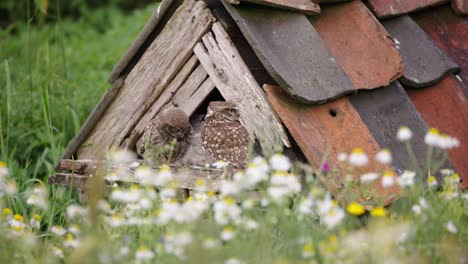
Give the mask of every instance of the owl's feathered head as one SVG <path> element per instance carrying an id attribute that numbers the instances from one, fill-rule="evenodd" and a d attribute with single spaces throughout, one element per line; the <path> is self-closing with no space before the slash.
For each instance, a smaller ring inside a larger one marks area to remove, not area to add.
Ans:
<path id="1" fill-rule="evenodd" d="M 207 112 L 206 119 L 216 120 L 221 122 L 231 122 L 238 121 L 240 117 L 240 115 L 236 105 L 232 102 L 218 101 L 214 101 L 209 104 Z"/>
<path id="2" fill-rule="evenodd" d="M 191 126 L 189 120 L 189 118 L 185 112 L 179 108 L 172 107 L 162 112 L 160 119 L 161 123 L 160 122 L 161 129 L 173 137 L 178 139 L 182 139 L 189 135 L 191 130 Z"/>

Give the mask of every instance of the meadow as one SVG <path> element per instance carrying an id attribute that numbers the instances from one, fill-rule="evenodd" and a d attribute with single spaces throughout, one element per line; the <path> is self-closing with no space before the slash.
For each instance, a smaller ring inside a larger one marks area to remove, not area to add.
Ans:
<path id="1" fill-rule="evenodd" d="M 59 18 L 55 23 L 27 23 L 26 19 L 16 21 L 0 31 L 0 263 L 230 263 L 468 263 L 468 192 L 459 189 L 460 175 L 443 168 L 430 169 L 440 162 L 431 159 L 444 149 L 456 147 L 456 140 L 449 142 L 435 130 L 429 131 L 425 138 L 431 149 L 428 168 L 416 172 L 406 171 L 400 175 L 390 172 L 360 175 L 360 166 L 373 162 L 387 163 L 391 162 L 391 151 L 382 151 L 378 157 L 369 157 L 357 149 L 351 153 L 342 153 L 341 161 L 349 166 L 348 174 L 356 176 L 357 182 L 348 177 L 342 191 L 351 195 L 339 199 L 330 195 L 319 179 L 330 177 L 335 173 L 323 164 L 317 167 L 293 163 L 280 153 L 267 157 L 255 157 L 245 170 L 222 182 L 219 194 L 203 191 L 204 181 L 198 182 L 200 189 L 185 200 L 177 199 L 171 172 L 166 166 L 156 171 L 136 163 L 131 176 L 141 181 L 156 181 L 159 190 L 143 185 L 113 184 L 112 175 L 130 172 L 108 167 L 97 179 L 107 179 L 112 184 L 107 195 L 96 188 L 87 205 L 80 205 L 73 190 L 49 185 L 47 181 L 67 143 L 71 140 L 109 85 L 106 81 L 109 72 L 153 12 L 155 5 L 149 6 L 126 13 L 113 6 L 87 10 L 78 17 Z M 388 208 L 380 202 L 368 207 L 355 194 L 378 181 L 389 187 L 400 186 L 399 198 Z M 134 157 L 125 151 L 118 151 L 108 157 L 115 162 L 132 162 Z M 396 136 L 404 144 L 411 145 L 411 132 L 403 127 Z M 256 197 L 248 194 L 257 189 Z"/>

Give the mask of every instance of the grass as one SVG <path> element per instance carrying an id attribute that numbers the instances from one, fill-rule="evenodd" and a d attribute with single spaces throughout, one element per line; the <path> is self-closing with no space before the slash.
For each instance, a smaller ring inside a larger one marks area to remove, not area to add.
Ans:
<path id="1" fill-rule="evenodd" d="M 173 191 L 170 182 L 164 184 L 159 192 L 144 186 L 122 186 L 113 188 L 109 198 L 104 200 L 102 192 L 94 192 L 87 207 L 79 206 L 71 189 L 48 186 L 44 184 L 53 171 L 55 163 L 64 149 L 108 87 L 107 75 L 154 10 L 155 5 L 126 14 L 114 8 L 97 9 L 76 20 L 63 20 L 58 23 L 32 27 L 25 23 L 17 23 L 0 32 L 0 160 L 8 165 L 0 163 L 0 262 L 17 263 L 108 263 L 148 262 L 179 263 L 184 261 L 195 263 L 272 263 L 378 263 L 382 262 L 413 263 L 457 263 L 466 257 L 468 237 L 468 194 L 459 190 L 452 173 L 436 187 L 428 187 L 418 174 L 416 183 L 402 188 L 399 199 L 386 209 L 366 211 L 358 204 L 349 208 L 350 200 L 358 200 L 357 187 L 368 192 L 370 186 L 357 182 L 341 192 L 350 194 L 339 204 L 329 199 L 323 186 L 317 179 L 330 176 L 309 167 L 299 166 L 286 173 L 283 167 L 289 167 L 287 159 L 279 155 L 274 163 L 263 160 L 251 164 L 249 177 L 223 183 L 226 187 L 219 197 L 209 193 L 201 192 L 187 200 L 177 201 L 169 194 Z M 144 172 L 151 178 L 161 177 L 166 171 L 148 171 L 139 167 L 139 174 Z M 245 191 L 262 188 L 261 196 L 253 199 L 246 198 Z M 298 174 L 306 174 L 307 186 L 297 190 Z M 243 186 L 253 177 L 260 177 L 259 183 Z M 102 182 L 97 177 L 93 188 L 97 189 Z M 428 158 L 428 165 L 438 163 Z M 349 173 L 358 174 L 351 166 Z M 164 216 L 171 219 L 164 223 Z M 234 237 L 229 240 L 231 229 Z M 36 226 L 34 220 L 41 222 Z"/>

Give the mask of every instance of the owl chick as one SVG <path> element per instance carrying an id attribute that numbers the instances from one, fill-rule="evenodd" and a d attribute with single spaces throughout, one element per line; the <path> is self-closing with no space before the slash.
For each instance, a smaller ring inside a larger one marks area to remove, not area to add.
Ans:
<path id="1" fill-rule="evenodd" d="M 146 152 L 153 154 L 157 153 L 157 157 L 149 157 L 152 158 L 156 158 L 159 163 L 174 162 L 180 159 L 185 153 L 190 145 L 191 126 L 188 117 L 183 110 L 176 108 L 169 108 L 153 119 L 145 129 L 142 137 L 137 142 L 137 150 L 138 154 L 144 157 Z M 172 149 L 167 148 L 168 145 L 173 145 Z"/>
<path id="2" fill-rule="evenodd" d="M 244 169 L 246 164 L 249 136 L 247 130 L 243 127 L 239 121 L 240 116 L 235 104 L 231 102 L 214 101 L 209 104 L 207 113 L 201 136 L 202 140 L 202 146 L 204 150 L 209 152 L 216 160 L 222 160 L 228 163 L 235 169 Z"/>

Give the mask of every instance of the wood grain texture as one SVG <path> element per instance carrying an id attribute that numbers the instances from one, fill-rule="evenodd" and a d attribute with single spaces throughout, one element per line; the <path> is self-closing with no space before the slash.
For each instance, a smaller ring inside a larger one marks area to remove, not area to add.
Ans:
<path id="1" fill-rule="evenodd" d="M 354 148 L 360 147 L 370 157 L 374 157 L 380 149 L 380 147 L 346 96 L 337 100 L 322 105 L 312 106 L 299 103 L 285 93 L 281 88 L 265 85 L 264 87 L 274 108 L 310 163 L 315 166 L 320 165 L 325 156 L 328 155 L 327 161 L 332 169 L 337 169 L 342 172 L 341 175 L 346 171 L 346 164 L 340 163 L 337 159 L 339 152 L 351 153 Z M 372 161 L 370 164 L 363 168 L 362 172 L 381 172 L 390 168 Z M 378 181 L 375 187 L 375 191 L 381 195 L 387 195 L 390 193 L 396 193 L 398 189 L 394 188 L 385 190 Z M 334 180 L 339 184 L 344 180 L 340 178 Z M 356 178 L 360 175 L 354 175 Z M 390 200 L 386 201 L 387 205 Z M 335 192 L 338 190 L 330 190 Z"/>
<path id="2" fill-rule="evenodd" d="M 89 134 L 94 128 L 98 121 L 99 121 L 109 105 L 111 104 L 115 97 L 118 93 L 124 82 L 121 77 L 114 82 L 109 90 L 105 94 L 90 115 L 82 126 L 79 132 L 69 143 L 67 147 L 59 160 L 65 159 L 69 159 L 73 157 Z"/>
<path id="3" fill-rule="evenodd" d="M 268 153 L 273 150 L 275 146 L 290 145 L 286 134 L 283 127 L 270 106 L 263 91 L 257 83 L 224 29 L 221 24 L 218 22 L 213 25 L 212 32 L 207 33 L 199 44 L 195 47 L 194 52 L 221 94 L 226 100 L 234 102 L 237 106 L 240 112 L 240 121 L 247 129 L 251 137 L 255 136 L 259 141 L 263 149 Z"/>
<path id="4" fill-rule="evenodd" d="M 376 16 L 380 18 L 385 18 L 405 14 L 432 6 L 442 4 L 448 2 L 448 0 L 368 0 L 368 2 Z"/>
<path id="5" fill-rule="evenodd" d="M 404 143 L 399 142 L 396 138 L 397 131 L 402 126 L 406 126 L 410 128 L 413 133 L 413 137 L 411 144 L 415 153 L 419 168 L 424 168 L 426 161 L 427 146 L 424 142 L 424 137 L 428 129 L 427 125 L 421 117 L 403 88 L 398 82 L 394 82 L 390 86 L 370 91 L 363 91 L 349 97 L 350 102 L 355 108 L 380 147 L 391 150 L 393 158 L 392 164 L 399 173 L 406 169 L 416 171 L 416 168 L 409 157 Z"/>
<path id="6" fill-rule="evenodd" d="M 339 65 L 341 66 L 350 78 L 355 88 L 360 89 L 371 89 L 388 85 L 393 81 L 399 78 L 403 73 L 403 64 L 402 59 L 391 38 L 383 27 L 360 0 L 342 4 L 324 7 L 320 16 L 309 18 L 315 28 L 319 33 Z"/>
<path id="7" fill-rule="evenodd" d="M 352 83 L 341 67 L 339 67 L 320 36 L 309 22 L 305 15 L 266 8 L 252 8 L 240 6 L 234 7 L 225 3 L 226 8 L 234 19 L 265 68 L 281 87 L 297 100 L 307 103 L 320 103 L 337 98 L 354 90 Z"/>
<path id="8" fill-rule="evenodd" d="M 125 141 L 123 145 L 127 148 L 132 148 L 135 144 L 138 139 L 142 136 L 145 128 L 157 114 L 161 112 L 162 108 L 167 105 L 170 104 L 173 97 L 199 64 L 199 62 L 195 55 L 192 56 L 185 64 L 182 68 L 177 74 L 166 89 L 162 92 L 158 99 L 150 106 L 148 110 L 144 115 L 139 121 L 129 136 Z"/>
<path id="9" fill-rule="evenodd" d="M 124 85 L 87 140 L 87 144 L 80 149 L 79 158 L 92 159 L 98 156 L 112 146 L 120 146 L 144 114 L 170 83 L 173 78 L 191 56 L 193 48 L 199 40 L 210 28 L 214 18 L 203 1 L 186 0 L 175 13 L 163 30 L 147 50 L 126 78 Z"/>
<path id="10" fill-rule="evenodd" d="M 461 87 L 466 97 L 468 97 L 468 33 L 468 19 L 456 16 L 450 7 L 446 5 L 424 12 L 420 12 L 412 15 L 412 17 L 427 34 L 431 36 L 432 40 L 441 48 L 459 65 L 462 70 L 458 76 L 462 81 L 458 87 Z"/>
<path id="11" fill-rule="evenodd" d="M 320 9 L 319 5 L 310 0 L 244 0 L 232 1 L 229 2 L 246 2 L 263 5 L 276 8 L 297 12 L 302 13 L 308 15 L 314 15 L 320 13 Z"/>
<path id="12" fill-rule="evenodd" d="M 408 89 L 406 90 L 413 103 L 429 126 L 437 128 L 442 132 L 455 137 L 459 139 L 461 143 L 460 147 L 447 152 L 450 159 L 454 167 L 460 174 L 463 180 L 462 184 L 465 188 L 468 187 L 468 165 L 467 161 L 468 153 L 468 103 L 459 86 L 461 82 L 453 76 L 448 76 L 439 83 L 424 89 Z"/>
<path id="13" fill-rule="evenodd" d="M 119 61 L 114 67 L 110 74 L 108 79 L 109 83 L 113 83 L 120 76 L 132 59 L 140 50 L 140 49 L 153 31 L 159 23 L 164 15 L 169 9 L 175 0 L 162 0 L 158 7 L 154 12 L 147 23 L 142 30 L 138 35 L 122 57 Z"/>
<path id="14" fill-rule="evenodd" d="M 453 10 L 459 15 L 467 15 L 468 13 L 468 1 L 464 0 L 451 0 L 451 5 Z"/>
<path id="15" fill-rule="evenodd" d="M 443 51 L 439 48 L 425 32 L 408 16 L 401 16 L 396 18 L 388 19 L 382 22 L 383 25 L 395 40 L 398 44 L 398 48 L 403 58 L 405 69 L 404 73 L 400 81 L 407 86 L 414 87 L 426 87 L 439 81 L 448 75 L 459 71 L 458 65 Z"/>

